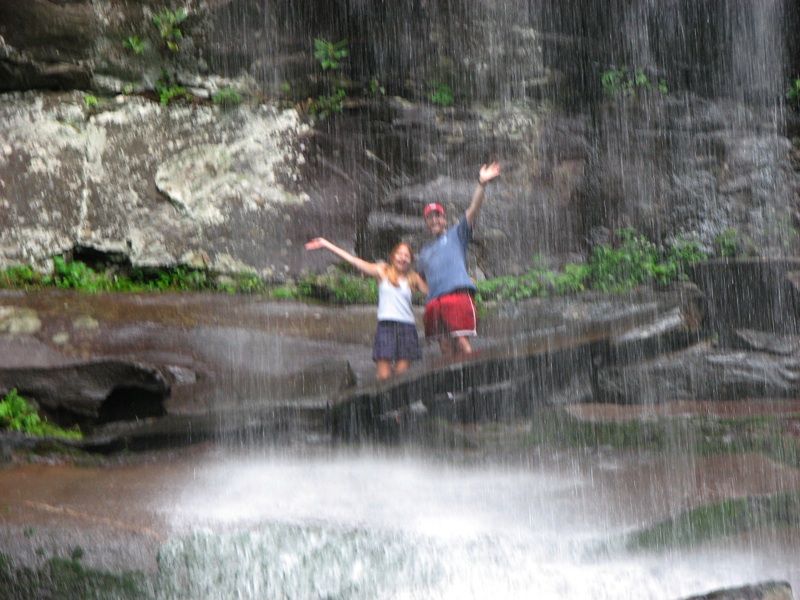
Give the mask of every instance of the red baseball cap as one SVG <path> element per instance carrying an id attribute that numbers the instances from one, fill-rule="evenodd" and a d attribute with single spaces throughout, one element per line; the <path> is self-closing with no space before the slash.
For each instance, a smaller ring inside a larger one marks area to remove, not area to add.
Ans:
<path id="1" fill-rule="evenodd" d="M 440 204 L 436 203 L 430 203 L 424 208 L 423 215 L 425 217 L 427 217 L 429 213 L 435 211 L 445 214 L 445 212 L 443 208 Z"/>

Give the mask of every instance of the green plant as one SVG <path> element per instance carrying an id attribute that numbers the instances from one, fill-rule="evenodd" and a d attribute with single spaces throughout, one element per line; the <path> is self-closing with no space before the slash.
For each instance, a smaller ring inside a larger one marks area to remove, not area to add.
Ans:
<path id="1" fill-rule="evenodd" d="M 318 38 L 314 38 L 314 55 L 324 70 L 337 70 L 340 66 L 343 59 L 349 56 L 348 40 L 344 39 L 334 43 L 324 39 Z"/>
<path id="2" fill-rule="evenodd" d="M 0 427 L 13 431 L 17 431 L 32 435 L 61 437 L 71 439 L 78 439 L 83 436 L 78 429 L 67 430 L 51 424 L 41 418 L 32 404 L 18 393 L 16 389 L 12 389 L 0 402 Z"/>
<path id="3" fill-rule="evenodd" d="M 212 96 L 212 101 L 214 104 L 232 106 L 241 104 L 242 100 L 242 96 L 232 87 L 227 87 L 219 90 Z"/>
<path id="4" fill-rule="evenodd" d="M 292 285 L 285 285 L 283 286 L 279 286 L 269 290 L 268 295 L 273 298 L 283 300 L 292 300 L 296 299 L 301 295 L 297 287 Z"/>
<path id="5" fill-rule="evenodd" d="M 41 284 L 43 279 L 42 275 L 28 266 L 14 266 L 0 271 L 0 288 L 26 288 L 30 286 L 36 286 Z"/>
<path id="6" fill-rule="evenodd" d="M 158 87 L 157 89 L 159 96 L 160 103 L 166 105 L 170 104 L 173 100 L 187 97 L 189 95 L 183 86 L 173 84 L 173 85 L 162 87 Z"/>
<path id="7" fill-rule="evenodd" d="M 67 261 L 62 257 L 53 257 L 53 271 L 51 275 L 43 280 L 44 283 L 49 284 L 62 289 L 74 289 L 91 292 L 106 290 L 112 288 L 110 280 L 102 275 L 95 272 L 91 267 L 80 261 Z"/>
<path id="8" fill-rule="evenodd" d="M 720 234 L 716 236 L 715 240 L 721 257 L 735 257 L 738 253 L 738 235 L 734 229 L 730 228 L 725 228 Z"/>
<path id="9" fill-rule="evenodd" d="M 369 86 L 367 91 L 367 95 L 371 97 L 375 97 L 379 95 L 385 95 L 386 91 L 384 87 L 380 85 L 379 79 L 375 78 L 371 78 L 369 82 Z"/>
<path id="10" fill-rule="evenodd" d="M 562 273 L 547 273 L 546 278 L 550 281 L 557 293 L 562 295 L 578 293 L 585 290 L 586 284 L 590 274 L 590 268 L 588 265 L 576 264 L 567 264 Z"/>
<path id="11" fill-rule="evenodd" d="M 123 41 L 123 46 L 128 49 L 134 52 L 134 54 L 139 55 L 143 53 L 146 47 L 145 42 L 138 37 L 138 35 L 134 35 L 129 37 Z"/>
<path id="12" fill-rule="evenodd" d="M 689 239 L 680 234 L 667 249 L 664 258 L 664 262 L 675 264 L 675 269 L 676 279 L 682 280 L 686 279 L 686 274 L 691 264 L 700 261 L 705 260 L 709 257 L 697 241 Z"/>
<path id="13" fill-rule="evenodd" d="M 601 85 L 604 93 L 608 98 L 612 98 L 620 96 L 626 97 L 633 96 L 637 96 L 643 91 L 656 89 L 660 92 L 665 94 L 669 92 L 665 78 L 660 78 L 654 83 L 648 76 L 642 67 L 637 67 L 631 71 L 625 66 L 622 67 L 605 71 L 601 75 Z"/>
<path id="14" fill-rule="evenodd" d="M 187 14 L 184 8 L 179 8 L 176 12 L 166 7 L 152 17 L 154 23 L 159 30 L 161 37 L 167 48 L 173 52 L 178 52 L 178 43 L 183 37 L 182 32 L 179 26 L 186 19 Z"/>
<path id="15" fill-rule="evenodd" d="M 344 58 L 349 57 L 348 43 L 346 39 L 334 43 L 324 39 L 314 38 L 314 55 L 324 71 L 334 71 L 339 69 Z M 318 96 L 317 100 L 310 101 L 308 105 L 309 113 L 313 116 L 318 116 L 323 120 L 332 114 L 342 112 L 346 95 L 344 88 L 339 87 L 332 93 L 333 83 L 330 77 L 325 77 L 325 90 L 330 93 Z"/>
<path id="16" fill-rule="evenodd" d="M 521 277 L 507 276 L 476 282 L 478 292 L 476 299 L 480 302 L 495 300 L 496 301 L 518 301 L 543 295 L 544 289 L 537 271 L 532 271 Z"/>
<path id="17" fill-rule="evenodd" d="M 297 282 L 297 293 L 300 298 L 312 299 L 341 304 L 371 304 L 376 303 L 378 298 L 377 285 L 374 279 L 366 279 L 360 276 L 337 270 L 334 274 L 308 275 Z"/>
<path id="18" fill-rule="evenodd" d="M 658 268 L 659 262 L 659 253 L 656 246 L 630 228 L 623 228 L 616 231 L 617 245 L 606 244 L 593 248 L 589 260 L 591 285 L 596 289 L 603 291 L 623 291 L 652 279 L 657 274 L 661 274 Z"/>
<path id="19" fill-rule="evenodd" d="M 747 257 L 751 252 L 753 244 L 749 239 L 741 235 L 738 231 L 733 228 L 725 228 L 716 236 L 715 241 L 719 257 L 725 258 Z"/>
<path id="20" fill-rule="evenodd" d="M 98 105 L 98 99 L 95 95 L 88 94 L 84 96 L 84 102 L 88 109 L 96 108 Z"/>
<path id="21" fill-rule="evenodd" d="M 796 106 L 800 106 L 800 78 L 796 78 L 791 80 L 786 92 L 785 96 L 788 101 Z"/>
<path id="22" fill-rule="evenodd" d="M 318 116 L 323 119 L 334 113 L 340 113 L 343 109 L 346 93 L 344 89 L 340 88 L 332 95 L 326 96 L 319 96 L 317 100 L 311 102 L 307 108 L 312 116 Z"/>
<path id="23" fill-rule="evenodd" d="M 253 273 L 244 272 L 236 275 L 233 279 L 232 289 L 226 291 L 237 293 L 244 293 L 251 294 L 264 292 L 266 289 L 264 282 L 259 276 Z"/>
<path id="24" fill-rule="evenodd" d="M 453 90 L 448 84 L 440 82 L 435 82 L 431 84 L 433 89 L 429 96 L 431 102 L 437 105 L 448 107 L 453 105 L 454 101 Z"/>

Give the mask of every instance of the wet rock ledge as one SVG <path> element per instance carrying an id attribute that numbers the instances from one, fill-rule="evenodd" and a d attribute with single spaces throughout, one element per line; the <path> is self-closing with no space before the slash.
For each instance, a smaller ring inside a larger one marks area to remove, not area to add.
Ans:
<path id="1" fill-rule="evenodd" d="M 202 294 L 79 294 L 61 291 L 0 292 L 0 391 L 14 388 L 37 403 L 49 420 L 67 426 L 78 424 L 88 435 L 80 445 L 89 449 L 147 448 L 235 435 L 274 439 L 299 434 L 378 437 L 404 426 L 404 415 L 435 417 L 464 423 L 526 417 L 540 406 L 596 404 L 651 405 L 708 400 L 793 398 L 800 394 L 800 339 L 796 326 L 798 260 L 707 263 L 697 267 L 694 281 L 663 290 L 639 290 L 622 296 L 593 294 L 531 300 L 512 305 L 486 306 L 475 356 L 456 365 L 443 363 L 433 345 L 426 346 L 423 361 L 406 374 L 384 383 L 375 382 L 370 350 L 375 323 L 374 306 L 338 307 L 272 301 L 261 297 Z"/>

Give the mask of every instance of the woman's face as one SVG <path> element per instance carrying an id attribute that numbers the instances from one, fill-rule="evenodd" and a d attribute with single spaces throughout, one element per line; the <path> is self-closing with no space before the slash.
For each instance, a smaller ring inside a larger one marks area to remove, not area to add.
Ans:
<path id="1" fill-rule="evenodd" d="M 408 247 L 404 245 L 400 245 L 392 254 L 390 258 L 390 262 L 398 272 L 404 273 L 408 271 L 412 262 L 412 256 Z"/>

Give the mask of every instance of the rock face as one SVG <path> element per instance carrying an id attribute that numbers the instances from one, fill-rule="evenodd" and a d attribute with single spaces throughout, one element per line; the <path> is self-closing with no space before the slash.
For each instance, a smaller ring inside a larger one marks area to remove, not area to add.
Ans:
<path id="1" fill-rule="evenodd" d="M 794 596 L 790 585 L 786 582 L 772 581 L 758 584 L 720 590 L 697 596 L 693 596 L 684 600 L 793 600 Z"/>
<path id="2" fill-rule="evenodd" d="M 32 263 L 44 269 L 50 256 L 90 249 L 127 259 L 135 265 L 196 265 L 224 272 L 250 270 L 277 282 L 328 266 L 331 259 L 303 252 L 303 241 L 321 234 L 371 260 L 381 259 L 401 237 L 417 248 L 426 237 L 418 213 L 427 200 L 439 200 L 454 221 L 469 202 L 479 165 L 494 159 L 503 163 L 504 177 L 490 188 L 472 248 L 471 267 L 476 278 L 526 272 L 541 254 L 556 264 L 582 256 L 602 232 L 630 225 L 661 245 L 686 236 L 715 254 L 720 236 L 736 236 L 741 250 L 770 256 L 796 253 L 796 193 L 800 185 L 792 143 L 794 112 L 781 106 L 784 78 L 776 65 L 796 63 L 794 29 L 783 26 L 798 15 L 792 2 L 776 0 L 724 10 L 707 3 L 687 3 L 664 10 L 651 6 L 596 7 L 585 0 L 497 6 L 469 0 L 443 6 L 428 2 L 393 5 L 326 1 L 311 8 L 284 1 L 260 7 L 238 0 L 217 0 L 191 6 L 176 51 L 169 50 L 152 20 L 165 7 L 159 2 L 60 2 L 11 0 L 0 5 L 0 90 L 6 91 L 0 102 L 0 266 Z M 601 76 L 621 68 L 615 57 L 625 55 L 627 66 L 642 65 L 649 84 L 603 95 Z M 308 37 L 333 42 L 348 39 L 350 52 L 337 70 L 322 71 Z M 345 89 L 344 111 L 326 119 L 309 117 L 309 103 Z M 210 96 L 229 85 L 243 93 L 246 103 L 226 110 L 209 102 Z M 158 92 L 181 84 L 196 100 L 158 103 Z M 661 78 L 670 84 L 668 95 L 647 87 Z M 140 53 L 122 43 L 134 37 L 141 42 Z M 436 92 L 452 91 L 453 107 Z M 704 22 L 704 38 L 695 23 Z"/>

